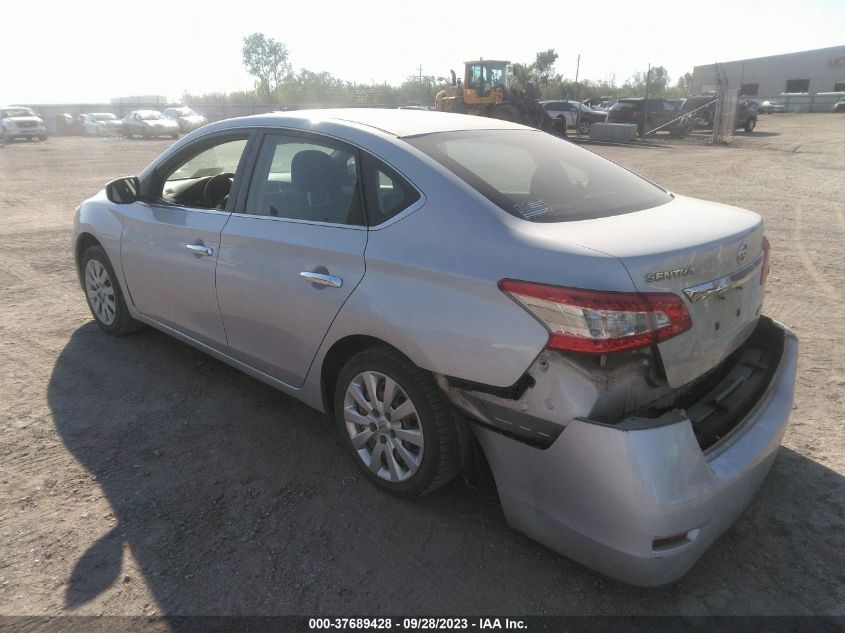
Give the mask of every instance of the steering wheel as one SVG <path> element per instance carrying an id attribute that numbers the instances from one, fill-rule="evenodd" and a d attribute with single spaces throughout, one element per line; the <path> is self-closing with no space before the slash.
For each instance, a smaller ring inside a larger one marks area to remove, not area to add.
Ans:
<path id="1" fill-rule="evenodd" d="M 221 205 L 225 206 L 226 201 L 232 185 L 234 177 L 234 173 L 222 173 L 209 178 L 204 185 L 203 194 L 203 198 L 210 206 L 210 208 L 222 208 Z"/>

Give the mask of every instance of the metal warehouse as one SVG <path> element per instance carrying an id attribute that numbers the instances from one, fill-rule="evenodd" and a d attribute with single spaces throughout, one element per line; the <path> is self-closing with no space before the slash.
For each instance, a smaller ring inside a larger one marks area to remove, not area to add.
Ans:
<path id="1" fill-rule="evenodd" d="M 727 83 L 728 89 L 737 89 L 740 95 L 753 97 L 757 100 L 771 99 L 787 105 L 787 109 L 794 111 L 829 111 L 830 107 L 845 91 L 845 45 L 833 47 L 734 61 L 696 66 L 693 73 L 692 94 L 699 94 L 716 90 L 720 84 Z"/>

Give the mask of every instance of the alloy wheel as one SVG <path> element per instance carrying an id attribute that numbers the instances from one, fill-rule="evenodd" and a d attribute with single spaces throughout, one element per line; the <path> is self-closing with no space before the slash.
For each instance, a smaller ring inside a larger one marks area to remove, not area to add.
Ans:
<path id="1" fill-rule="evenodd" d="M 86 263 L 84 277 L 85 289 L 88 302 L 97 319 L 105 325 L 111 325 L 116 319 L 116 303 L 114 289 L 108 272 L 104 265 L 96 259 L 91 259 Z"/>
<path id="2" fill-rule="evenodd" d="M 356 375 L 349 384 L 345 393 L 343 415 L 347 432 L 355 450 L 368 469 L 380 478 L 390 482 L 401 482 L 412 478 L 422 463 L 424 452 L 424 440 L 422 428 L 416 408 L 405 390 L 391 377 L 377 371 L 365 371 Z"/>

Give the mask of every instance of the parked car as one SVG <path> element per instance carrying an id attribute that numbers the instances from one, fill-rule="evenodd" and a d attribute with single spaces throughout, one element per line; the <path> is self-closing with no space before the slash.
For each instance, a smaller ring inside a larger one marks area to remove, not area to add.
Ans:
<path id="1" fill-rule="evenodd" d="M 640 133 L 647 132 L 654 130 L 672 132 L 681 126 L 682 121 L 675 121 L 680 115 L 680 110 L 671 101 L 661 98 L 648 98 L 648 112 L 645 116 L 645 98 L 623 98 L 618 100 L 616 104 L 611 107 L 608 114 L 608 122 L 615 123 L 633 123 L 638 125 Z"/>
<path id="2" fill-rule="evenodd" d="M 611 100 L 606 100 L 599 103 L 592 109 L 603 112 L 608 112 L 612 106 L 617 103 L 618 99 L 609 99 Z"/>
<path id="3" fill-rule="evenodd" d="M 149 138 L 163 136 L 168 136 L 175 139 L 180 135 L 180 131 L 178 123 L 172 119 L 165 118 L 161 112 L 153 110 L 139 110 L 133 111 L 126 115 L 122 121 L 122 127 L 123 135 L 127 138 L 131 138 L 137 135 L 145 138 Z"/>
<path id="4" fill-rule="evenodd" d="M 116 136 L 121 134 L 122 130 L 122 123 L 114 113 L 88 113 L 83 115 L 83 120 L 82 124 L 85 135 L 94 136 Z"/>
<path id="5" fill-rule="evenodd" d="M 763 114 L 782 113 L 786 111 L 786 106 L 768 100 L 764 100 L 758 109 L 758 113 Z"/>
<path id="6" fill-rule="evenodd" d="M 7 106 L 0 109 L 0 133 L 5 144 L 20 138 L 31 140 L 35 138 L 45 141 L 48 137 L 45 122 L 29 108 L 18 106 Z"/>
<path id="7" fill-rule="evenodd" d="M 395 496 L 416 497 L 449 482 L 479 442 L 493 473 L 509 524 L 546 545 L 611 576 L 639 585 L 660 585 L 680 577 L 746 506 L 771 466 L 791 410 L 798 342 L 785 327 L 760 314 L 770 255 L 761 217 L 752 212 L 673 194 L 595 154 L 544 132 L 492 118 L 403 110 L 358 109 L 301 111 L 224 120 L 172 145 L 137 177 L 118 178 L 76 210 L 73 237 L 76 267 L 92 316 L 105 333 L 122 336 L 149 324 L 318 409 L 333 418 L 346 452 L 370 482 Z"/>
<path id="8" fill-rule="evenodd" d="M 687 114 L 692 119 L 695 128 L 712 130 L 716 111 L 717 99 L 714 95 L 701 95 L 688 97 L 680 110 L 682 114 Z M 755 129 L 757 122 L 757 116 L 756 101 L 746 100 L 737 101 L 735 121 L 735 129 L 742 129 L 749 133 Z"/>
<path id="9" fill-rule="evenodd" d="M 207 119 L 203 116 L 197 113 L 187 106 L 183 106 L 165 109 L 163 113 L 165 117 L 176 121 L 182 133 L 186 133 L 194 130 L 207 124 Z"/>
<path id="10" fill-rule="evenodd" d="M 835 104 L 833 108 L 833 112 L 845 112 L 845 97 L 843 97 Z"/>
<path id="11" fill-rule="evenodd" d="M 606 122 L 608 113 L 595 111 L 584 104 L 577 101 L 566 100 L 568 101 L 541 101 L 540 103 L 550 118 L 564 117 L 566 120 L 568 128 L 576 129 L 579 134 L 588 134 L 593 123 L 598 122 Z M 580 110 L 580 121 L 578 116 Z"/>

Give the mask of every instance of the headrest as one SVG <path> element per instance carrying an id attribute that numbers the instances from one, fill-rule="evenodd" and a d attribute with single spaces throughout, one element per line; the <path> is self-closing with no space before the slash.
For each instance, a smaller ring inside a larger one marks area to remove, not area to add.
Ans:
<path id="1" fill-rule="evenodd" d="M 341 167 L 326 153 L 316 150 L 304 150 L 297 153 L 294 157 L 291 164 L 291 182 L 297 190 L 305 192 L 332 191 L 337 191 L 341 188 L 343 181 L 343 172 Z"/>

